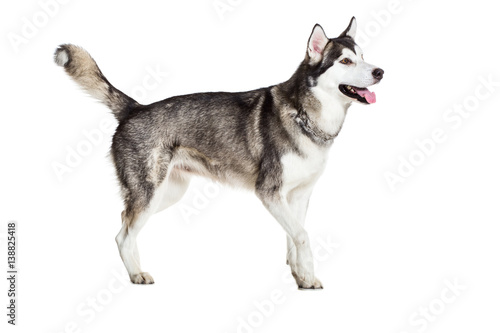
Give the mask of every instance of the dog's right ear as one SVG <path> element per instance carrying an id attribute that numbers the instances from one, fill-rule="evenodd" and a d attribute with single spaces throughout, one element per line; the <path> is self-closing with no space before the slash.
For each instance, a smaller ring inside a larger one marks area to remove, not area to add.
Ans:
<path id="1" fill-rule="evenodd" d="M 322 27 L 318 23 L 314 27 L 308 42 L 308 54 L 310 59 L 310 63 L 315 64 L 322 60 L 324 50 L 329 40 L 324 31 Z"/>

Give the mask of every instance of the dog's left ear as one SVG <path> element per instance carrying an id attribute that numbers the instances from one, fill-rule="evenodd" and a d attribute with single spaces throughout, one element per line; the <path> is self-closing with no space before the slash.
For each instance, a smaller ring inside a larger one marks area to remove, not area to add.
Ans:
<path id="1" fill-rule="evenodd" d="M 342 32 L 339 36 L 339 38 L 345 37 L 349 37 L 353 39 L 355 38 L 357 27 L 357 25 L 355 17 L 352 17 L 351 21 L 350 21 L 349 25 L 344 32 Z"/>
<path id="2" fill-rule="evenodd" d="M 308 42 L 308 54 L 312 63 L 317 63 L 322 60 L 323 56 L 323 52 L 329 40 L 324 31 L 322 27 L 318 23 L 314 27 Z"/>

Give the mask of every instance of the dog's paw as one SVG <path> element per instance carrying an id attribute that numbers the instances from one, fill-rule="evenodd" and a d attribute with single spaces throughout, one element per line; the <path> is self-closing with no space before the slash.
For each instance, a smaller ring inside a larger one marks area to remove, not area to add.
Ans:
<path id="1" fill-rule="evenodd" d="M 293 272 L 292 273 L 292 274 L 295 279 L 298 286 L 298 289 L 302 290 L 315 289 L 323 289 L 323 286 L 319 279 L 318 279 L 312 275 L 312 277 L 307 275 L 299 275 Z"/>
<path id="2" fill-rule="evenodd" d="M 323 286 L 319 279 L 315 278 L 312 284 L 308 284 L 304 282 L 298 283 L 298 288 L 301 290 L 306 290 L 319 289 L 323 289 Z"/>
<path id="3" fill-rule="evenodd" d="M 131 282 L 135 284 L 154 284 L 154 281 L 152 277 L 149 273 L 143 272 L 140 273 L 132 276 L 131 277 Z"/>

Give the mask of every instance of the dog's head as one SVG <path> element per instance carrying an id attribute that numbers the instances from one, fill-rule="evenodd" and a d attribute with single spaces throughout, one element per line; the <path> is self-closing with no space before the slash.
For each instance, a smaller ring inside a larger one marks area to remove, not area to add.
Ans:
<path id="1" fill-rule="evenodd" d="M 316 24 L 309 39 L 305 62 L 308 67 L 308 85 L 320 89 L 329 94 L 337 94 L 348 102 L 355 101 L 367 104 L 374 103 L 376 100 L 375 94 L 368 90 L 368 87 L 377 83 L 382 79 L 384 72 L 382 69 L 368 63 L 364 61 L 363 53 L 360 47 L 354 41 L 356 30 L 356 19 L 353 17 L 345 31 L 336 38 L 329 39 L 320 25 Z"/>

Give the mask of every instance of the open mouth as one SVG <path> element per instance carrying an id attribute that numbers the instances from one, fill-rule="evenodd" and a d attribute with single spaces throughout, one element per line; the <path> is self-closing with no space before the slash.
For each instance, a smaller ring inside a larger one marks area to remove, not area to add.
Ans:
<path id="1" fill-rule="evenodd" d="M 366 88 L 361 88 L 348 85 L 341 84 L 338 89 L 345 95 L 349 97 L 357 100 L 362 103 L 369 104 L 375 103 L 376 101 L 376 97 L 375 93 L 370 91 Z"/>

